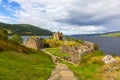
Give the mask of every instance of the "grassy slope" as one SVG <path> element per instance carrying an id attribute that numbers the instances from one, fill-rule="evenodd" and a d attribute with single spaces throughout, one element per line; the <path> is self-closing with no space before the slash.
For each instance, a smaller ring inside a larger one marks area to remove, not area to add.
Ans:
<path id="1" fill-rule="evenodd" d="M 50 56 L 41 51 L 38 51 L 27 48 L 24 46 L 16 44 L 8 40 L 4 40 L 0 39 L 0 80 L 46 80 L 50 74 L 52 69 L 53 69 L 55 65 L 53 63 Z"/>
<path id="2" fill-rule="evenodd" d="M 66 56 L 70 56 L 67 54 L 65 54 L 61 52 L 59 47 L 57 48 L 48 48 L 45 50 L 51 53 L 56 56 L 61 57 Z"/>
<path id="3" fill-rule="evenodd" d="M 34 52 L 34 50 L 24 47 L 26 46 L 15 44 L 17 43 L 12 42 L 8 40 L 6 40 L 0 39 L 0 51 L 6 51 L 11 50 L 20 52 L 28 54 L 32 52 Z"/>
<path id="4" fill-rule="evenodd" d="M 50 74 L 52 69 L 54 68 L 54 64 L 53 64 L 51 59 L 50 56 L 49 56 L 46 54 L 40 51 L 27 55 L 29 54 L 23 54 L 19 52 L 13 51 L 3 51 L 5 52 L 0 52 L 0 80 L 46 80 Z"/>
<path id="5" fill-rule="evenodd" d="M 104 37 L 120 37 L 120 32 L 115 32 L 117 33 L 112 33 L 101 35 Z"/>
<path id="6" fill-rule="evenodd" d="M 95 51 L 91 53 L 83 56 L 82 59 L 81 64 L 80 62 L 79 66 L 74 66 L 70 64 L 68 64 L 69 68 L 78 76 L 79 80 L 103 80 L 100 78 L 103 78 L 99 75 L 101 74 L 101 70 L 100 69 L 103 65 L 102 59 L 103 57 L 103 53 L 100 51 Z M 102 55 L 97 55 L 99 53 Z"/>

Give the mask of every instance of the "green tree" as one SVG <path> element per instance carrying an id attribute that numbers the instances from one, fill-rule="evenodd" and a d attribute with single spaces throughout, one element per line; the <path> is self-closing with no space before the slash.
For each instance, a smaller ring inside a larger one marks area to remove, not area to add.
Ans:
<path id="1" fill-rule="evenodd" d="M 0 38 L 3 39 L 8 39 L 8 34 L 7 30 L 5 30 L 1 28 L 0 29 Z"/>
<path id="2" fill-rule="evenodd" d="M 99 50 L 99 48 L 98 44 L 95 43 L 94 45 L 94 49 L 97 50 Z"/>
<path id="3" fill-rule="evenodd" d="M 76 39 L 69 36 L 65 36 L 65 40 L 72 41 L 76 41 Z"/>
<path id="4" fill-rule="evenodd" d="M 77 40 L 76 41 L 76 42 L 81 43 L 83 43 L 83 40 L 79 39 Z"/>
<path id="5" fill-rule="evenodd" d="M 69 41 L 71 40 L 70 36 L 65 36 L 65 39 Z"/>
<path id="6" fill-rule="evenodd" d="M 23 42 L 23 41 L 22 37 L 17 34 L 15 34 L 9 39 L 12 41 L 18 44 L 22 44 Z"/>

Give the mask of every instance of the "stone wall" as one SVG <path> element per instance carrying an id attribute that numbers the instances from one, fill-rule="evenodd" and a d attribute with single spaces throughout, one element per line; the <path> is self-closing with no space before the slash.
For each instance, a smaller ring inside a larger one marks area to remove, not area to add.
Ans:
<path id="1" fill-rule="evenodd" d="M 63 34 L 59 32 L 56 33 L 55 31 L 53 34 L 53 38 L 57 40 L 63 40 Z"/>
<path id="2" fill-rule="evenodd" d="M 33 38 L 29 38 L 24 44 L 25 46 L 33 49 L 38 50 L 44 47 L 42 46 L 44 45 L 43 42 L 43 38 L 39 37 L 31 37 Z"/>
<path id="3" fill-rule="evenodd" d="M 76 46 L 69 46 L 63 45 L 62 48 L 62 52 L 67 53 L 71 56 L 70 57 L 71 62 L 75 63 L 76 64 L 80 63 L 82 55 L 83 55 L 90 52 L 94 50 L 94 44 L 90 42 L 85 41 L 82 45 Z"/>

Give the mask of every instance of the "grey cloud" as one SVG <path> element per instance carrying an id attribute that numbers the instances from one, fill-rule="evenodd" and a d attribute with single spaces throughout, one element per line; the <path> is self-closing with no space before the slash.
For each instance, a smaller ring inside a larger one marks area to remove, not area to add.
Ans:
<path id="1" fill-rule="evenodd" d="M 120 23 L 120 7 L 119 9 L 120 5 L 119 0 L 99 0 L 101 1 L 95 0 L 75 0 L 72 4 L 70 8 L 68 8 L 68 15 L 65 17 L 64 18 L 55 20 L 57 22 L 64 23 L 72 25 L 84 26 L 88 26 L 92 25 L 97 26 L 103 26 L 109 29 L 111 29 L 111 32 L 113 29 L 116 30 L 116 28 L 114 28 L 116 25 L 118 30 L 119 29 L 120 31 L 119 21 Z"/>
<path id="2" fill-rule="evenodd" d="M 21 23 L 25 23 L 34 25 L 38 26 L 42 28 L 49 29 L 53 31 L 59 31 L 59 30 L 65 33 L 66 34 L 81 34 L 98 33 L 119 30 L 120 30 L 120 4 L 119 0 L 40 0 L 42 1 L 38 0 L 9 0 L 11 1 L 18 2 L 16 3 L 20 4 L 21 8 L 20 10 L 17 10 L 15 14 L 17 18 L 16 22 Z"/>
<path id="3" fill-rule="evenodd" d="M 99 25 L 104 25 L 114 20 L 119 19 L 120 19 L 120 17 L 117 16 L 120 16 L 120 15 L 115 15 L 109 16 L 101 17 L 97 19 L 94 19 L 95 15 L 96 16 L 98 15 L 90 14 L 86 14 L 76 13 L 78 12 L 74 13 L 70 12 L 69 17 L 62 19 L 55 20 L 55 21 L 63 23 L 68 23 L 66 24 L 75 25 L 83 26 L 87 25 L 85 26 L 92 25 L 96 25 L 101 26 Z"/>

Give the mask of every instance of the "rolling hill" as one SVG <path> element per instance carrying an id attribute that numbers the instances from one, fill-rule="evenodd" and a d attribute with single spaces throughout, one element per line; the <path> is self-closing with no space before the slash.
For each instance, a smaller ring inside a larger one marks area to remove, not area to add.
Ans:
<path id="1" fill-rule="evenodd" d="M 12 35 L 17 33 L 18 34 L 22 36 L 36 35 L 37 36 L 42 35 L 46 36 L 44 35 L 52 35 L 52 32 L 48 30 L 37 27 L 32 25 L 26 24 L 12 24 L 0 23 L 0 27 L 6 29 L 8 31 L 9 35 Z"/>
<path id="2" fill-rule="evenodd" d="M 117 32 L 111 32 L 103 34 L 101 35 L 104 37 L 120 37 L 120 31 L 115 31 Z"/>

